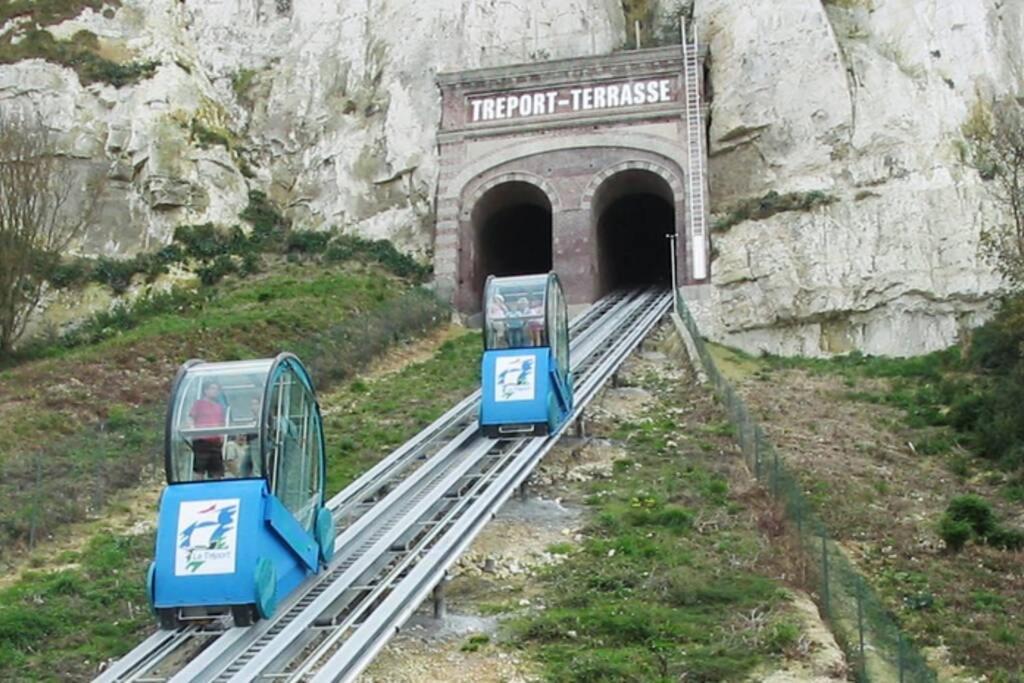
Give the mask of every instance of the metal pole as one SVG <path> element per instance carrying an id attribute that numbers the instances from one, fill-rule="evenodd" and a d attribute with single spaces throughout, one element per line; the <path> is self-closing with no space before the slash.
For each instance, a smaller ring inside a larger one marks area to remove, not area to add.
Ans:
<path id="1" fill-rule="evenodd" d="M 635 44 L 637 50 L 641 49 L 641 23 L 639 20 L 635 20 Z"/>
<path id="2" fill-rule="evenodd" d="M 673 309 L 676 314 L 680 316 L 679 304 L 678 299 L 679 293 L 677 281 L 677 237 L 676 233 L 670 233 L 665 236 L 669 239 L 670 249 L 671 273 L 672 297 Z"/>
<path id="3" fill-rule="evenodd" d="M 856 595 L 857 605 L 857 612 L 859 639 L 859 648 L 860 680 L 867 680 L 866 675 L 865 647 L 864 630 L 863 597 L 863 588 L 860 582 L 858 582 Z"/>
<path id="4" fill-rule="evenodd" d="M 446 615 L 447 609 L 445 591 L 445 584 L 447 580 L 447 575 L 446 573 L 435 586 L 432 593 L 433 603 L 433 617 L 436 619 L 443 619 Z"/>

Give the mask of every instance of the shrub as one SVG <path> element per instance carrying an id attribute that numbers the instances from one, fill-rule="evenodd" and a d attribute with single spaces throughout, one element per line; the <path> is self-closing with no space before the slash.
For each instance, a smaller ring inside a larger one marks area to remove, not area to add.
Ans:
<path id="1" fill-rule="evenodd" d="M 950 503 L 947 508 L 946 514 L 954 521 L 967 523 L 971 531 L 981 537 L 986 536 L 995 529 L 996 525 L 995 515 L 990 504 L 978 495 L 969 494 L 956 497 Z"/>
<path id="2" fill-rule="evenodd" d="M 947 513 L 940 519 L 938 530 L 940 536 L 943 540 L 950 551 L 955 552 L 960 552 L 971 536 L 971 527 L 968 522 L 961 520 L 957 520 Z"/>
<path id="3" fill-rule="evenodd" d="M 350 235 L 339 235 L 330 241 L 324 253 L 324 258 L 330 262 L 338 262 L 361 258 L 376 261 L 396 275 L 422 282 L 428 277 L 431 271 L 429 267 L 420 264 L 413 258 L 398 251 L 389 240 L 370 240 Z"/>
<path id="4" fill-rule="evenodd" d="M 8 42 L 0 46 L 0 63 L 12 63 L 27 59 L 38 58 L 68 67 L 75 71 L 83 85 L 99 82 L 108 83 L 118 88 L 151 77 L 160 63 L 155 61 L 120 64 L 109 60 L 98 54 L 99 42 L 95 35 L 87 31 L 79 31 L 69 40 L 57 40 L 48 31 L 36 27 L 25 32 L 18 43 Z"/>
<path id="5" fill-rule="evenodd" d="M 1000 549 L 1014 551 L 1024 549 L 1024 531 L 1016 529 L 1010 529 L 1002 527 L 998 527 L 989 533 L 985 540 L 987 544 Z"/>
<path id="6" fill-rule="evenodd" d="M 256 190 L 251 190 L 248 195 L 249 201 L 246 207 L 238 216 L 253 225 L 253 232 L 250 239 L 256 245 L 263 246 L 279 243 L 290 227 L 290 222 L 284 218 L 263 192 Z"/>
<path id="7" fill-rule="evenodd" d="M 75 258 L 55 266 L 49 275 L 48 279 L 51 285 L 59 289 L 81 286 L 87 282 L 91 271 L 89 263 L 87 260 Z"/>
<path id="8" fill-rule="evenodd" d="M 296 231 L 290 233 L 286 241 L 286 251 L 289 253 L 295 252 L 307 254 L 319 254 L 323 252 L 331 238 L 330 234 L 325 232 L 307 231 Z"/>
<path id="9" fill-rule="evenodd" d="M 790 211 L 808 211 L 819 206 L 826 206 L 839 200 L 835 197 L 818 190 L 807 192 L 795 192 L 782 195 L 774 191 L 770 191 L 762 197 L 747 200 L 737 204 L 727 211 L 725 215 L 714 222 L 712 229 L 719 232 L 724 232 L 735 225 L 748 220 L 762 220 L 779 213 Z"/>
<path id="10" fill-rule="evenodd" d="M 202 266 L 196 271 L 203 285 L 210 286 L 217 283 L 226 275 L 234 273 L 238 271 L 236 264 L 230 256 L 226 255 L 220 255 L 207 265 Z"/>
<path id="11" fill-rule="evenodd" d="M 93 281 L 109 286 L 116 294 L 123 294 L 131 284 L 132 277 L 138 272 L 137 264 L 134 259 L 123 260 L 101 257 L 93 264 L 92 277 Z"/>

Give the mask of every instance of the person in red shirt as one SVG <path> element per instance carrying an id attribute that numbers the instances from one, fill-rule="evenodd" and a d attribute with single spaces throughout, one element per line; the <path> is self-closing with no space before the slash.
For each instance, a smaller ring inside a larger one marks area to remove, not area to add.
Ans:
<path id="1" fill-rule="evenodd" d="M 206 436 L 194 438 L 192 444 L 194 455 L 193 470 L 198 478 L 222 478 L 224 474 L 223 447 L 223 436 Z M 194 402 L 189 412 L 191 426 L 197 428 L 221 427 L 225 426 L 226 413 L 224 404 L 220 400 L 220 385 L 211 380 L 203 387 L 203 396 Z"/>

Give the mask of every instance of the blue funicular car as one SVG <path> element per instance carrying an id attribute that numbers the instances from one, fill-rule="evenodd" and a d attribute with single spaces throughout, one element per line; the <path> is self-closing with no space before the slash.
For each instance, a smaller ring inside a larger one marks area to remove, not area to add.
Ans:
<path id="1" fill-rule="evenodd" d="M 486 436 L 493 438 L 541 436 L 554 432 L 571 413 L 573 402 L 572 376 L 570 369 L 567 304 L 559 280 L 554 273 L 507 277 L 490 276 L 486 282 L 484 296 L 484 335 L 485 351 L 482 362 L 482 394 L 479 425 Z"/>
<path id="2" fill-rule="evenodd" d="M 332 556 L 335 534 L 332 516 L 324 506 L 324 441 L 321 415 L 310 376 L 297 357 L 286 353 L 270 359 L 212 363 L 194 360 L 182 365 L 173 384 L 166 418 L 165 461 L 167 484 L 160 501 L 155 553 L 148 575 L 148 592 L 162 628 L 176 628 L 184 622 L 231 614 L 238 627 L 273 614 L 278 600 L 289 594 L 307 576 L 318 571 Z"/>

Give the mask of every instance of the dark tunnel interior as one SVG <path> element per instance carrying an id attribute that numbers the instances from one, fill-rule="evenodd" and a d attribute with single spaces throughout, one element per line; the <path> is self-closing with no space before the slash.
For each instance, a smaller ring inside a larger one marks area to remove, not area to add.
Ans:
<path id="1" fill-rule="evenodd" d="M 552 269 L 552 216 L 550 201 L 540 189 L 527 183 L 508 182 L 491 189 L 480 200 L 474 210 L 473 221 L 476 229 L 478 253 L 476 291 L 482 294 L 483 283 L 488 275 L 506 276 L 547 272 Z"/>
<path id="2" fill-rule="evenodd" d="M 600 294 L 619 288 L 653 284 L 669 285 L 671 281 L 671 260 L 669 240 L 666 235 L 675 232 L 675 209 L 670 199 L 671 191 L 661 178 L 652 174 L 630 172 L 612 178 L 604 193 L 596 198 L 598 255 L 600 274 Z"/>

